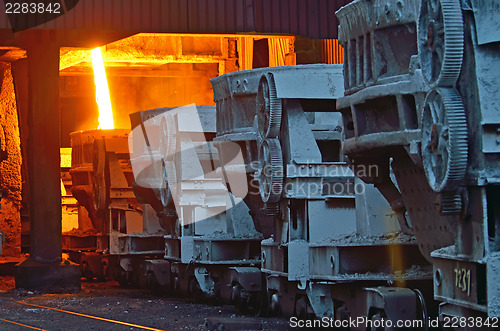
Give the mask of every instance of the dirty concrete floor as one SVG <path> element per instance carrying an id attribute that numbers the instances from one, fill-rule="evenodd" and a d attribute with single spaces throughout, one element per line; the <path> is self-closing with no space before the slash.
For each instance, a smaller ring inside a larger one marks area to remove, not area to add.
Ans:
<path id="1" fill-rule="evenodd" d="M 37 329 L 50 330 L 141 330 L 141 328 L 104 321 L 23 304 L 14 301 L 49 307 L 133 324 L 161 330 L 200 330 L 205 328 L 205 321 L 207 317 L 235 320 L 251 323 L 253 330 L 257 324 L 262 330 L 289 330 L 287 318 L 263 318 L 240 314 L 235 308 L 229 305 L 217 305 L 204 302 L 197 302 L 192 299 L 162 295 L 146 290 L 119 287 L 118 283 L 111 281 L 101 283 L 82 280 L 82 292 L 74 294 L 42 294 L 13 289 L 15 285 L 13 276 L 0 276 L 0 330 L 29 330 L 28 327 L 9 323 L 3 320 L 14 321 Z"/>

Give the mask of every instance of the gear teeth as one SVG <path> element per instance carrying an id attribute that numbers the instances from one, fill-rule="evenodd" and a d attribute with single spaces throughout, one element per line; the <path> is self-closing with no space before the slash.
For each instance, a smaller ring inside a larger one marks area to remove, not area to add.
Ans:
<path id="1" fill-rule="evenodd" d="M 418 21 L 418 29 L 417 33 L 418 49 L 422 70 L 425 79 L 431 88 L 438 87 L 454 87 L 459 77 L 463 60 L 464 44 L 464 26 L 461 7 L 459 0 L 442 0 L 438 1 L 437 8 L 434 8 L 434 12 L 430 12 L 432 9 L 429 2 L 433 0 L 422 0 L 420 15 Z M 436 20 L 443 26 L 444 36 L 444 44 L 440 45 L 443 49 L 441 53 L 441 66 L 437 75 L 432 73 L 433 63 L 433 52 L 440 52 L 427 45 L 428 34 L 428 30 L 433 29 L 434 21 L 433 19 L 438 9 L 441 9 L 441 17 Z"/>
<path id="2" fill-rule="evenodd" d="M 265 207 L 266 211 L 266 215 L 269 216 L 275 216 L 279 214 L 279 205 L 278 203 L 274 203 L 268 202 L 270 203 L 266 203 Z"/>
<path id="3" fill-rule="evenodd" d="M 441 208 L 440 213 L 443 215 L 454 215 L 459 214 L 462 212 L 463 208 L 462 198 L 460 193 L 454 192 L 442 192 L 440 196 L 441 202 Z"/>
<path id="4" fill-rule="evenodd" d="M 450 155 L 456 155 L 456 157 L 449 160 L 453 161 L 449 163 L 449 180 L 458 184 L 461 184 L 465 175 L 467 165 L 468 153 L 468 136 L 467 123 L 465 113 L 459 93 L 455 89 L 448 91 L 443 89 L 441 93 L 445 93 L 449 94 L 444 97 L 448 99 L 449 105 L 447 110 L 448 124 L 450 131 Z"/>
<path id="5" fill-rule="evenodd" d="M 260 109 L 259 113 L 258 122 L 259 134 L 264 138 L 276 138 L 279 134 L 281 128 L 282 110 L 282 100 L 277 97 L 277 91 L 273 75 L 270 72 L 261 77 L 257 97 L 257 105 Z M 269 104 L 269 109 L 266 108 L 265 104 Z M 268 122 L 266 124 L 266 118 L 268 118 Z M 266 96 L 265 89 L 267 93 L 267 99 Z M 265 109 L 262 111 L 263 106 Z"/>
<path id="6" fill-rule="evenodd" d="M 424 169 L 430 185 L 435 192 L 454 191 L 462 184 L 467 170 L 468 154 L 468 133 L 466 116 L 462 101 L 459 93 L 456 89 L 450 88 L 438 88 L 433 90 L 427 95 L 423 112 L 422 121 L 422 155 L 424 163 Z M 439 126 L 447 128 L 448 136 L 445 147 L 446 150 L 440 150 L 436 152 L 430 151 L 428 147 L 431 143 L 431 132 L 434 126 Z M 437 116 L 437 122 L 433 119 Z"/>
<path id="7" fill-rule="evenodd" d="M 283 180 L 284 176 L 283 171 L 283 160 L 280 142 L 275 138 L 263 140 L 259 150 L 259 172 L 260 176 L 258 176 L 260 192 L 263 202 L 268 203 L 276 203 L 281 199 L 281 195 L 283 191 Z M 269 185 L 264 185 L 266 181 Z"/>

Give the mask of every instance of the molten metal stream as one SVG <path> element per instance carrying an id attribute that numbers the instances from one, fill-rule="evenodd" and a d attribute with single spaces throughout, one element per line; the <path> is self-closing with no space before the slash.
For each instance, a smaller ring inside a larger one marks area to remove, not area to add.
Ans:
<path id="1" fill-rule="evenodd" d="M 96 88 L 96 101 L 98 105 L 99 109 L 99 124 L 98 129 L 113 129 L 114 127 L 112 109 L 111 105 L 108 85 L 101 52 L 100 47 L 91 50 L 92 64 L 94 72 L 94 80 Z"/>

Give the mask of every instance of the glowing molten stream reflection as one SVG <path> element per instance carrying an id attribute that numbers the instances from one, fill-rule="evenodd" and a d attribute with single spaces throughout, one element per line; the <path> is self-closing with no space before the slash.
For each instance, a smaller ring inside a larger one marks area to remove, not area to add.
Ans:
<path id="1" fill-rule="evenodd" d="M 96 101 L 98 105 L 99 111 L 99 118 L 98 120 L 99 124 L 98 129 L 114 129 L 113 116 L 107 80 L 104 65 L 100 48 L 99 47 L 91 50 L 92 63 L 94 74 L 94 80 L 96 88 Z"/>

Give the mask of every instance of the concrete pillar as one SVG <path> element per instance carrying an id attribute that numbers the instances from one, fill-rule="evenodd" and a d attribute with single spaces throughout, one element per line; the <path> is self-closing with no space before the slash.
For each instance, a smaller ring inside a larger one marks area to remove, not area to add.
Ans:
<path id="1" fill-rule="evenodd" d="M 32 42 L 27 48 L 28 60 L 28 93 L 29 97 L 28 106 L 28 156 L 27 160 L 29 184 L 30 238 L 31 242 L 29 259 L 19 264 L 16 273 L 16 287 L 44 289 L 50 291 L 52 287 L 63 288 L 80 288 L 80 275 L 78 266 L 66 262 L 62 264 L 61 205 L 60 176 L 60 121 L 59 98 L 59 47 L 50 31 L 40 31 L 35 36 L 36 42 Z"/>
<path id="2" fill-rule="evenodd" d="M 48 43 L 41 43 L 28 50 L 29 111 L 28 118 L 28 166 L 30 194 L 29 202 L 31 234 L 30 233 L 31 243 L 30 254 L 32 259 L 37 262 L 44 263 L 61 262 L 61 202 L 60 179 L 60 138 L 59 85 L 59 46 Z"/>

